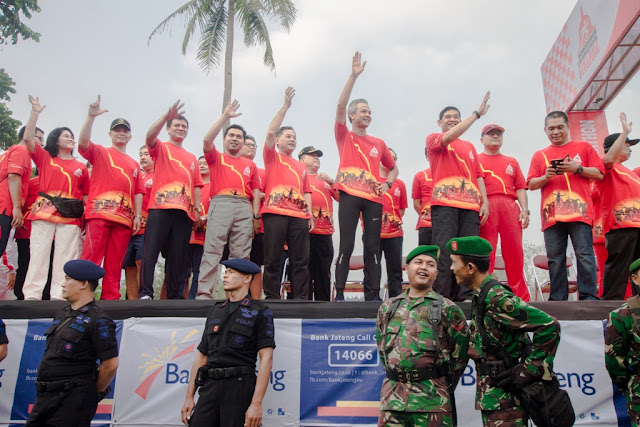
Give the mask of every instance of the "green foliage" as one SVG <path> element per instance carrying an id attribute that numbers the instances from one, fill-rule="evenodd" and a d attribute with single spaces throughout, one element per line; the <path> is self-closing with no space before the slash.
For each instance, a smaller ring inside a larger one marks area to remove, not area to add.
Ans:
<path id="1" fill-rule="evenodd" d="M 33 13 L 39 13 L 41 10 L 38 4 L 38 0 L 0 0 L 0 10 L 3 12 L 0 15 L 0 45 L 9 44 L 16 44 L 21 37 L 23 40 L 32 39 L 39 43 L 40 34 L 34 31 L 22 22 L 21 14 L 27 19 L 31 18 Z"/>
<path id="2" fill-rule="evenodd" d="M 0 103 L 0 149 L 7 150 L 11 146 L 19 142 L 17 134 L 17 129 L 23 124 L 18 120 L 16 120 L 11 117 L 12 113 L 6 106 L 4 103 Z"/>

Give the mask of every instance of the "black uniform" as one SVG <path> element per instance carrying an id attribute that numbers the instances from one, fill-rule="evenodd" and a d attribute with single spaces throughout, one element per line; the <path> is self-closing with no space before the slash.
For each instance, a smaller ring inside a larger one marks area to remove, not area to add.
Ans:
<path id="1" fill-rule="evenodd" d="M 115 323 L 92 301 L 78 310 L 72 310 L 70 305 L 57 313 L 52 324 L 45 333 L 47 337 L 45 353 L 38 368 L 38 379 L 36 386 L 38 393 L 34 406 L 27 422 L 26 426 L 89 426 L 97 408 L 98 396 L 96 389 L 96 376 L 97 360 L 104 361 L 118 356 L 118 351 L 115 330 Z"/>
<path id="2" fill-rule="evenodd" d="M 273 316 L 271 310 L 260 302 L 253 300 L 248 296 L 241 301 L 235 302 L 228 300 L 216 303 L 209 312 L 198 350 L 203 354 L 207 355 L 208 363 L 199 369 L 195 384 L 204 381 L 199 390 L 199 398 L 190 420 L 190 426 L 243 426 L 246 412 L 252 400 L 256 382 L 255 369 L 258 351 L 263 348 L 275 348 Z"/>
<path id="3" fill-rule="evenodd" d="M 6 333 L 6 328 L 4 323 L 0 317 L 0 345 L 3 344 L 8 344 L 9 341 L 8 340 Z"/>

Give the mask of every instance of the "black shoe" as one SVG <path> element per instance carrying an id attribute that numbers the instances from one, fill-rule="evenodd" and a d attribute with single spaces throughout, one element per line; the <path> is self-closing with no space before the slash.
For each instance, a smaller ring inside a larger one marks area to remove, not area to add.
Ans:
<path id="1" fill-rule="evenodd" d="M 382 300 L 379 296 L 375 296 L 370 300 L 373 302 L 382 302 Z"/>
<path id="2" fill-rule="evenodd" d="M 336 294 L 334 298 L 334 302 L 345 302 L 344 292 L 342 291 L 336 291 Z"/>

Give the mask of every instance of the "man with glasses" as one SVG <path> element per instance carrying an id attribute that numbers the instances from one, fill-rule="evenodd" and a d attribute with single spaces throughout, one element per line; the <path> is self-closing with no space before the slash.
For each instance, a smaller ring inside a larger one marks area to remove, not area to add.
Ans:
<path id="1" fill-rule="evenodd" d="M 527 228 L 529 224 L 528 198 L 526 193 L 527 185 L 519 164 L 515 158 L 503 155 L 500 151 L 503 141 L 504 128 L 496 124 L 489 124 L 482 129 L 480 140 L 484 147 L 484 151 L 477 156 L 483 173 L 489 205 L 490 215 L 488 219 L 480 228 L 480 237 L 487 239 L 493 248 L 497 248 L 498 236 L 500 234 L 500 244 L 508 282 L 514 294 L 525 301 L 529 301 L 530 297 L 524 276 L 524 257 L 522 243 L 522 230 Z M 495 258 L 495 251 L 491 251 L 489 273 L 494 272 Z"/>

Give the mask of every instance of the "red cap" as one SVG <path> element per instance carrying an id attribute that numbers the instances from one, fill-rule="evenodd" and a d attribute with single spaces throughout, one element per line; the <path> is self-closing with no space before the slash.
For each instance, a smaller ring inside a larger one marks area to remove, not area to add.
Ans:
<path id="1" fill-rule="evenodd" d="M 482 136 L 488 132 L 495 129 L 499 130 L 504 133 L 505 129 L 500 126 L 496 124 L 488 124 L 490 125 L 486 125 L 482 130 L 481 135 Z"/>

